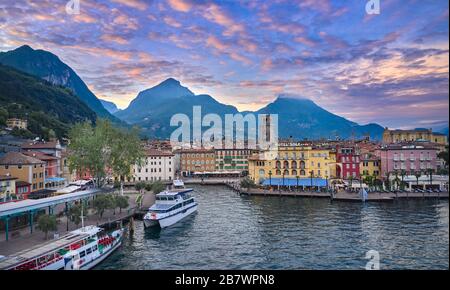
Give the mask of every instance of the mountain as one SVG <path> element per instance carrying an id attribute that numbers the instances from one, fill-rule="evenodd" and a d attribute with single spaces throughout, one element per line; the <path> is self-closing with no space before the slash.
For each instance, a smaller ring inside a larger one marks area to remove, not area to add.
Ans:
<path id="1" fill-rule="evenodd" d="M 115 115 L 129 123 L 141 126 L 145 134 L 152 137 L 168 138 L 175 127 L 170 127 L 170 119 L 174 114 L 181 113 L 188 115 L 192 119 L 192 107 L 199 104 L 202 108 L 202 116 L 211 113 L 216 113 L 223 118 L 224 114 L 234 114 L 239 113 L 235 107 L 219 103 L 212 97 L 208 95 L 196 95 L 187 88 L 181 85 L 179 81 L 170 78 L 154 87 L 143 91 L 130 103 L 128 108 L 117 113 Z M 308 138 L 312 139 L 342 137 L 340 138 L 361 137 L 367 135 L 374 139 L 381 139 L 384 128 L 376 124 L 361 125 L 331 113 L 320 107 L 310 100 L 284 96 L 280 96 L 273 102 L 255 112 L 242 112 L 242 114 L 250 113 L 263 114 L 279 114 L 279 137 L 285 138 L 291 136 L 298 139 Z"/>
<path id="2" fill-rule="evenodd" d="M 5 66 L 0 64 L 0 110 L 4 120 L 8 118 L 24 118 L 28 120 L 28 130 L 36 136 L 42 137 L 48 140 L 53 133 L 60 138 L 66 136 L 69 129 L 72 124 L 87 120 L 96 121 L 96 113 L 92 110 L 74 94 L 70 89 L 54 85 L 44 80 L 17 70 L 11 67 Z"/>
<path id="3" fill-rule="evenodd" d="M 280 96 L 274 101 L 256 112 L 258 114 L 278 114 L 278 119 L 279 137 L 285 138 L 291 136 L 298 139 L 308 138 L 308 139 L 331 138 L 338 136 L 342 138 L 361 137 L 368 135 L 374 139 L 381 139 L 384 128 L 377 124 L 360 125 L 344 118 L 331 113 L 319 106 L 309 99 L 304 99 L 293 97 Z"/>
<path id="4" fill-rule="evenodd" d="M 104 108 L 110 113 L 113 114 L 117 113 L 117 112 L 121 110 L 117 107 L 115 103 L 101 99 L 99 99 Z"/>
<path id="5" fill-rule="evenodd" d="M 174 114 L 180 113 L 188 115 L 192 121 L 192 114 L 193 106 L 201 106 L 201 114 L 203 116 L 209 113 L 215 113 L 219 115 L 223 118 L 225 114 L 235 114 L 239 111 L 233 106 L 222 104 L 218 102 L 209 95 L 194 95 L 188 88 L 181 86 L 180 82 L 172 78 L 169 78 L 156 86 L 141 92 L 138 95 L 130 104 L 127 108 L 117 113 L 116 116 L 132 124 L 140 126 L 144 134 L 150 137 L 168 138 L 175 128 L 170 126 L 170 120 Z"/>
<path id="6" fill-rule="evenodd" d="M 13 67 L 19 70 L 46 80 L 53 84 L 70 88 L 74 93 L 77 96 L 100 117 L 107 118 L 116 122 L 121 122 L 106 110 L 101 103 L 82 80 L 75 72 L 74 70 L 64 63 L 55 55 L 47 51 L 41 50 L 35 50 L 28 45 L 24 45 L 14 50 L 0 53 L 0 63 L 6 65 Z"/>

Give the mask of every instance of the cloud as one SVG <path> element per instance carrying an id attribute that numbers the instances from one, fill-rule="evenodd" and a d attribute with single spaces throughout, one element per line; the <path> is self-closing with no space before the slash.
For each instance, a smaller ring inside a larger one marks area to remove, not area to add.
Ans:
<path id="1" fill-rule="evenodd" d="M 183 0 L 168 0 L 169 5 L 173 8 L 172 9 L 182 12 L 188 12 L 191 10 L 192 6 L 192 4 L 187 1 Z"/>
<path id="2" fill-rule="evenodd" d="M 148 7 L 148 3 L 144 2 L 146 1 L 138 0 L 110 0 L 113 2 L 126 6 L 136 9 L 141 10 L 146 10 Z"/>

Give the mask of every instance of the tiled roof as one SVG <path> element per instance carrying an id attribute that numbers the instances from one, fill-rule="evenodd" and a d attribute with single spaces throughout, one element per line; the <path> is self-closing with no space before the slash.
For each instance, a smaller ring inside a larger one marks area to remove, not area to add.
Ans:
<path id="1" fill-rule="evenodd" d="M 47 142 L 31 142 L 22 144 L 21 148 L 22 147 L 24 149 L 56 149 L 58 144 L 58 142 L 56 141 L 51 141 Z"/>
<path id="2" fill-rule="evenodd" d="M 27 151 L 22 153 L 28 156 L 36 158 L 43 161 L 47 161 L 58 160 L 58 158 L 50 155 L 45 154 L 41 152 L 31 151 Z"/>
<path id="3" fill-rule="evenodd" d="M 8 152 L 1 158 L 0 159 L 0 164 L 3 165 L 20 165 L 33 164 L 37 164 L 46 163 L 36 158 L 28 156 L 18 152 Z"/>
<path id="4" fill-rule="evenodd" d="M 171 152 L 167 151 L 163 151 L 155 149 L 147 149 L 146 152 L 146 156 L 173 156 L 175 155 Z"/>

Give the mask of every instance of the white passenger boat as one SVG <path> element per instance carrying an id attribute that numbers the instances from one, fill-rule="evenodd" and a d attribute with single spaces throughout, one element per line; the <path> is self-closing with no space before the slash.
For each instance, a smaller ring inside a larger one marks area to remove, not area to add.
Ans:
<path id="1" fill-rule="evenodd" d="M 121 245 L 123 237 L 123 229 L 116 230 L 109 234 L 101 228 L 94 226 L 87 226 L 68 233 L 60 238 L 27 250 L 0 259 L 0 270 L 87 270 L 92 268 L 102 261 Z"/>
<path id="2" fill-rule="evenodd" d="M 179 180 L 174 180 L 172 189 L 160 193 L 156 195 L 155 204 L 149 208 L 149 212 L 143 217 L 144 227 L 159 226 L 162 228 L 168 227 L 197 211 L 197 203 L 194 198 L 189 193 L 194 190 L 184 187 L 183 181 Z"/>

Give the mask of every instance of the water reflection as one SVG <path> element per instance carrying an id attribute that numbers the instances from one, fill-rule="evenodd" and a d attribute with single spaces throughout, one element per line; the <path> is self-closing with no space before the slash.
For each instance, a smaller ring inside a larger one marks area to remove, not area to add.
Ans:
<path id="1" fill-rule="evenodd" d="M 199 203 L 198 213 L 167 229 L 151 228 L 144 230 L 142 222 L 136 221 L 134 235 L 126 238 L 123 246 L 97 268 L 102 269 L 363 269 L 367 261 L 364 256 L 368 250 L 377 250 L 380 254 L 382 269 L 448 269 L 448 247 L 449 241 L 448 218 L 448 201 L 439 200 L 414 200 L 384 203 L 360 203 L 332 202 L 327 199 L 271 197 L 242 197 L 224 187 L 218 186 L 197 186 L 193 192 Z"/>

